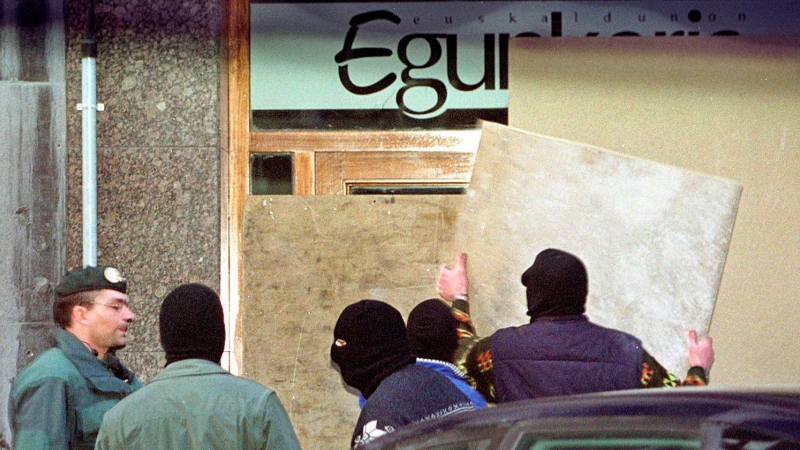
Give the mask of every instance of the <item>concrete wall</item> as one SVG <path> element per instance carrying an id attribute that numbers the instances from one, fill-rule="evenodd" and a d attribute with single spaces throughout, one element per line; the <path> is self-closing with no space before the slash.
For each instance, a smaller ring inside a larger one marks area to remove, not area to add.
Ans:
<path id="1" fill-rule="evenodd" d="M 800 264 L 800 126 L 800 38 L 677 38 L 518 40 L 511 42 L 509 124 L 529 131 L 584 142 L 628 154 L 734 180 L 744 187 L 710 331 L 715 340 L 716 360 L 712 374 L 713 384 L 800 383 L 800 344 L 796 300 L 800 295 L 800 281 L 796 275 Z"/>
<path id="2" fill-rule="evenodd" d="M 65 47 L 63 5 L 60 0 L 33 2 L 22 0 L 2 0 L 0 4 L 0 148 L 0 448 L 9 448 L 10 442 L 7 417 L 8 397 L 12 380 L 17 371 L 51 344 L 53 286 L 58 282 L 64 266 L 64 226 L 66 113 L 65 98 L 64 51 Z"/>

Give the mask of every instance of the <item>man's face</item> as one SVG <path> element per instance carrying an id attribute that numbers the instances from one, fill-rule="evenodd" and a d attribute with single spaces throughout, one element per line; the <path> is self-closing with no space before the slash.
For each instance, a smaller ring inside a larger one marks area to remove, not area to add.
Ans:
<path id="1" fill-rule="evenodd" d="M 115 290 L 102 289 L 94 300 L 92 308 L 88 310 L 86 315 L 88 331 L 89 344 L 98 350 L 105 351 L 111 348 L 120 348 L 126 346 L 128 327 L 135 317 L 128 305 L 128 296 Z"/>

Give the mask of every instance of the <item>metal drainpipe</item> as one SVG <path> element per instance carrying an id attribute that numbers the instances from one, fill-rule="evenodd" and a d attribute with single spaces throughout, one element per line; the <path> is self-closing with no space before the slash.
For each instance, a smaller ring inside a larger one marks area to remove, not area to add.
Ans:
<path id="1" fill-rule="evenodd" d="M 82 111 L 82 183 L 83 205 L 82 209 L 83 227 L 83 265 L 97 265 L 97 195 L 96 128 L 96 112 L 103 109 L 103 104 L 96 104 L 96 69 L 97 43 L 95 39 L 94 20 L 94 0 L 90 0 L 84 38 L 81 42 L 82 46 L 82 102 L 76 106 Z"/>

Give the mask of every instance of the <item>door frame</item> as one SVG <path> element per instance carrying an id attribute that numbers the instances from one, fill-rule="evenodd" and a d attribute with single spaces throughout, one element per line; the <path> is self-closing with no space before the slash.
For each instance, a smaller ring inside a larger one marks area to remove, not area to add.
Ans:
<path id="1" fill-rule="evenodd" d="M 268 152 L 293 153 L 294 195 L 346 194 L 347 182 L 429 182 L 433 180 L 458 184 L 468 183 L 481 130 L 383 131 L 251 131 L 250 122 L 250 0 L 221 0 L 220 88 L 220 294 L 226 314 L 227 333 L 226 348 L 228 357 L 223 359 L 223 365 L 234 374 L 238 374 L 242 366 L 243 342 L 241 325 L 240 304 L 242 297 L 242 228 L 245 202 L 249 192 L 249 158 L 251 153 Z M 318 154 L 337 154 L 356 167 L 366 153 L 384 152 L 387 158 L 395 158 L 403 165 L 411 167 L 409 160 L 424 158 L 427 152 L 433 160 L 445 161 L 443 170 L 429 170 L 436 162 L 426 161 L 428 172 L 436 175 L 420 178 L 407 169 L 405 173 L 374 175 L 366 178 L 344 171 L 340 190 L 330 182 L 321 187 L 317 179 L 317 171 L 327 169 Z"/>

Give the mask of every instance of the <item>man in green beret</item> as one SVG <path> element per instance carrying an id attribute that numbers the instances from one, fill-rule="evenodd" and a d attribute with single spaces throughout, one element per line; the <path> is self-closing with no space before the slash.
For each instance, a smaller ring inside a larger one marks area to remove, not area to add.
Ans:
<path id="1" fill-rule="evenodd" d="M 56 289 L 53 318 L 59 326 L 54 347 L 41 354 L 18 375 L 12 386 L 9 407 L 14 446 L 17 450 L 38 449 L 93 449 L 104 413 L 126 396 L 142 386 L 131 371 L 121 364 L 114 352 L 127 344 L 127 331 L 134 318 L 128 302 L 127 281 L 116 268 L 104 266 L 88 266 L 69 272 Z"/>

